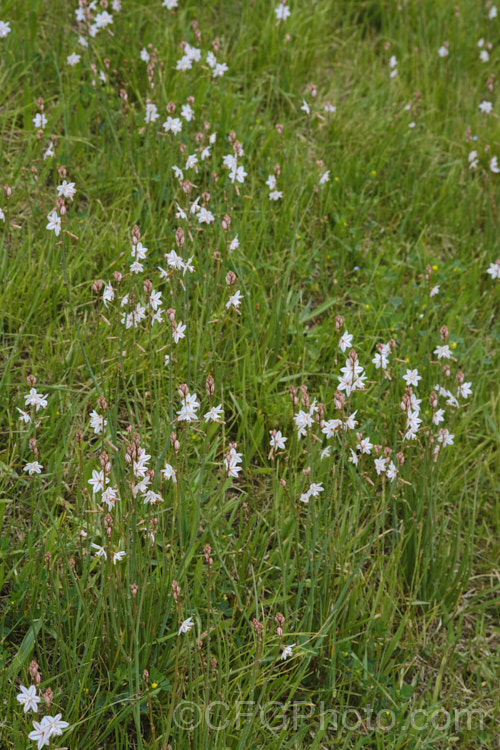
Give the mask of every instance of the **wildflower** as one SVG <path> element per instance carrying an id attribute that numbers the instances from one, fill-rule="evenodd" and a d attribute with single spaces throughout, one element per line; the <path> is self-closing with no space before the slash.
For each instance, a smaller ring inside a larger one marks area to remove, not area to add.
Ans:
<path id="1" fill-rule="evenodd" d="M 357 413 L 357 410 L 347 417 L 344 423 L 343 428 L 345 430 L 350 429 L 348 430 L 353 430 L 358 424 L 358 423 L 354 418 Z"/>
<path id="2" fill-rule="evenodd" d="M 42 700 L 37 694 L 35 685 L 32 685 L 28 688 L 20 684 L 20 693 L 16 696 L 17 700 L 20 704 L 24 706 L 23 710 L 26 714 L 30 709 L 37 713 L 38 707 L 38 703 Z"/>
<path id="3" fill-rule="evenodd" d="M 398 472 L 395 465 L 393 461 L 390 461 L 388 468 L 386 470 L 387 477 L 392 481 L 396 479 Z"/>
<path id="4" fill-rule="evenodd" d="M 174 469 L 170 464 L 166 463 L 164 468 L 161 472 L 163 476 L 166 480 L 171 479 L 174 484 L 176 483 L 176 473 Z"/>
<path id="5" fill-rule="evenodd" d="M 348 459 L 349 462 L 353 463 L 353 465 L 357 466 L 359 462 L 359 458 L 352 448 L 350 448 L 350 451 L 351 455 Z"/>
<path id="6" fill-rule="evenodd" d="M 375 365 L 376 369 L 382 368 L 385 371 L 388 367 L 389 361 L 387 357 L 383 353 L 377 352 L 373 357 L 372 361 Z"/>
<path id="7" fill-rule="evenodd" d="M 241 301 L 244 297 L 238 289 L 235 294 L 231 295 L 226 303 L 226 309 L 232 308 L 236 310 L 240 307 Z"/>
<path id="8" fill-rule="evenodd" d="M 24 466 L 23 471 L 27 471 L 31 477 L 34 473 L 39 474 L 40 474 L 43 468 L 43 466 L 37 461 L 32 461 L 34 462 L 29 462 Z"/>
<path id="9" fill-rule="evenodd" d="M 443 447 L 447 445 L 453 445 L 454 435 L 449 432 L 447 428 L 442 428 L 438 436 L 437 437 L 437 441 L 443 445 Z"/>
<path id="10" fill-rule="evenodd" d="M 216 407 L 212 407 L 206 414 L 205 412 L 204 418 L 205 422 L 212 421 L 217 422 L 221 420 L 223 416 L 223 411 L 222 404 L 220 404 Z"/>
<path id="11" fill-rule="evenodd" d="M 96 550 L 95 556 L 98 557 L 103 557 L 106 561 L 107 559 L 107 554 L 105 548 L 95 543 L 91 543 L 91 547 Z"/>
<path id="12" fill-rule="evenodd" d="M 17 411 L 20 413 L 19 420 L 19 421 L 23 421 L 27 425 L 30 421 L 31 423 L 31 418 L 29 414 L 26 412 L 16 407 Z"/>
<path id="13" fill-rule="evenodd" d="M 449 53 L 447 46 L 443 45 L 439 48 L 438 53 L 438 55 L 443 58 L 447 56 Z"/>
<path id="14" fill-rule="evenodd" d="M 476 169 L 478 165 L 478 153 L 475 149 L 468 154 L 469 169 Z"/>
<path id="15" fill-rule="evenodd" d="M 140 59 L 145 62 L 148 63 L 150 60 L 150 56 L 146 48 L 142 48 L 140 52 Z"/>
<path id="16" fill-rule="evenodd" d="M 181 410 L 177 412 L 178 418 L 177 416 L 178 421 L 192 421 L 197 419 L 196 413 L 199 407 L 199 403 L 197 400 L 197 394 L 191 394 L 188 392 L 182 399 L 182 406 Z"/>
<path id="17" fill-rule="evenodd" d="M 281 656 L 281 660 L 285 660 L 290 657 L 294 655 L 292 650 L 295 646 L 297 644 L 292 644 L 290 645 L 284 646 L 283 649 Z"/>
<path id="18" fill-rule="evenodd" d="M 154 123 L 158 119 L 159 115 L 156 105 L 150 102 L 146 102 L 146 112 L 144 120 L 147 124 Z"/>
<path id="19" fill-rule="evenodd" d="M 331 446 L 327 445 L 320 453 L 320 459 L 322 460 L 326 458 L 331 456 Z"/>
<path id="20" fill-rule="evenodd" d="M 188 326 L 182 323 L 182 321 L 178 321 L 180 322 L 176 323 L 172 330 L 172 335 L 174 340 L 176 344 L 182 339 L 186 337 L 184 332 Z"/>
<path id="21" fill-rule="evenodd" d="M 271 447 L 277 450 L 285 450 L 286 448 L 285 443 L 288 438 L 282 435 L 281 431 L 277 430 L 272 432 L 270 442 Z"/>
<path id="22" fill-rule="evenodd" d="M 226 63 L 217 63 L 214 68 L 213 71 L 213 78 L 220 77 L 221 77 L 228 71 L 228 67 Z"/>
<path id="23" fill-rule="evenodd" d="M 498 156 L 493 156 L 489 163 L 490 169 L 493 173 L 500 173 L 500 169 L 498 163 Z"/>
<path id="24" fill-rule="evenodd" d="M 171 132 L 174 134 L 180 133 L 182 129 L 182 121 L 178 118 L 173 118 L 170 116 L 168 116 L 166 121 L 162 124 L 165 132 Z M 180 173 L 180 177 L 177 173 L 176 176 L 181 179 L 183 178 L 182 172 L 177 167 L 173 167 L 174 170 L 178 170 Z"/>
<path id="25" fill-rule="evenodd" d="M 94 434 L 99 434 L 97 433 L 103 432 L 104 428 L 107 424 L 107 420 L 103 416 L 98 414 L 94 409 L 90 414 L 90 427 L 94 430 Z"/>
<path id="26" fill-rule="evenodd" d="M 49 745 L 50 737 L 49 729 L 45 721 L 46 716 L 41 722 L 33 722 L 34 729 L 28 734 L 28 738 L 36 742 L 37 742 L 37 750 L 41 750 L 44 746 Z"/>
<path id="27" fill-rule="evenodd" d="M 402 376 L 408 386 L 418 386 L 418 382 L 422 379 L 418 373 L 417 369 L 410 370 L 412 369 L 407 369 L 406 374 Z"/>
<path id="28" fill-rule="evenodd" d="M 335 113 L 336 111 L 336 106 L 332 105 L 329 101 L 325 103 L 324 107 L 324 111 L 328 113 Z"/>
<path id="29" fill-rule="evenodd" d="M 440 287 L 439 285 L 435 285 L 430 291 L 429 295 L 431 298 L 436 296 L 439 292 L 440 291 Z"/>
<path id="30" fill-rule="evenodd" d="M 499 279 L 500 277 L 500 261 L 493 263 L 492 262 L 486 272 L 490 275 L 492 279 Z"/>
<path id="31" fill-rule="evenodd" d="M 282 3 L 276 8 L 275 9 L 275 13 L 278 21 L 283 21 L 287 19 L 290 15 L 290 10 L 288 6 L 283 3 Z"/>
<path id="32" fill-rule="evenodd" d="M 102 298 L 103 302 L 106 308 L 108 305 L 108 303 L 113 301 L 115 296 L 114 291 L 112 285 L 108 282 L 105 286 L 103 291 Z"/>
<path id="33" fill-rule="evenodd" d="M 308 494 L 316 499 L 319 495 L 319 493 L 324 491 L 324 489 L 322 483 L 311 483 L 309 487 Z"/>
<path id="34" fill-rule="evenodd" d="M 105 485 L 109 483 L 109 479 L 104 475 L 104 471 L 102 470 L 99 471 L 93 468 L 92 473 L 92 478 L 87 481 L 92 486 L 93 494 L 95 494 L 100 491 L 104 491 Z"/>
<path id="35" fill-rule="evenodd" d="M 432 420 L 435 425 L 437 425 L 443 421 L 444 421 L 444 413 L 445 413 L 443 409 L 439 409 L 435 411 L 433 415 Z"/>
<path id="36" fill-rule="evenodd" d="M 41 408 L 47 408 L 47 400 L 48 394 L 42 395 L 37 392 L 35 388 L 31 388 L 28 395 L 24 396 L 26 406 L 35 406 L 35 410 L 37 411 Z"/>
<path id="37" fill-rule="evenodd" d="M 131 255 L 137 260 L 141 260 L 145 259 L 149 248 L 145 247 L 140 241 L 136 243 L 138 244 L 132 246 L 132 250 Z"/>
<path id="38" fill-rule="evenodd" d="M 342 428 L 342 420 L 338 419 L 330 419 L 332 420 L 325 421 L 322 426 L 322 432 L 326 435 L 327 439 L 331 438 L 334 434 Z"/>
<path id="39" fill-rule="evenodd" d="M 116 565 L 116 563 L 124 559 L 126 555 L 126 551 L 118 551 L 113 554 L 113 564 Z"/>
<path id="40" fill-rule="evenodd" d="M 187 633 L 191 630 L 194 625 L 193 619 L 194 618 L 190 617 L 189 618 L 183 621 L 179 629 L 178 634 L 178 635 Z"/>
<path id="41" fill-rule="evenodd" d="M 199 210 L 198 216 L 198 220 L 200 224 L 203 223 L 209 224 L 214 222 L 214 217 L 212 213 L 203 207 Z"/>
<path id="42" fill-rule="evenodd" d="M 6 38 L 9 33 L 11 32 L 10 23 L 11 22 L 8 22 L 0 21 L 0 38 Z"/>
<path id="43" fill-rule="evenodd" d="M 303 99 L 303 103 L 300 109 L 306 113 L 306 114 L 310 114 L 310 108 L 306 101 L 304 100 Z"/>
<path id="44" fill-rule="evenodd" d="M 103 492 L 101 496 L 102 502 L 108 506 L 108 510 L 112 510 L 115 505 L 116 500 L 119 500 L 117 488 L 107 487 Z"/>
<path id="45" fill-rule="evenodd" d="M 74 66 L 80 62 L 81 56 L 74 52 L 68 56 L 67 59 L 67 64 L 73 67 Z"/>
<path id="46" fill-rule="evenodd" d="M 442 346 L 437 346 L 433 353 L 437 355 L 438 359 L 444 358 L 446 359 L 450 359 L 452 355 L 450 350 L 449 345 L 446 344 Z"/>
<path id="47" fill-rule="evenodd" d="M 163 0 L 162 6 L 167 8 L 168 10 L 172 10 L 178 7 L 178 0 Z"/>
<path id="48" fill-rule="evenodd" d="M 299 410 L 299 412 L 292 417 L 294 421 L 298 432 L 298 438 L 307 435 L 306 428 L 313 426 L 312 425 L 312 414 L 303 410 Z"/>
<path id="49" fill-rule="evenodd" d="M 371 443 L 369 438 L 362 438 L 356 446 L 357 450 L 360 450 L 362 454 L 370 454 L 373 447 L 373 444 Z"/>
<path id="50" fill-rule="evenodd" d="M 461 397 L 466 398 L 472 394 L 472 389 L 470 388 L 471 384 L 471 382 L 463 382 L 465 383 L 461 383 L 458 387 L 457 396 Z"/>
<path id="51" fill-rule="evenodd" d="M 32 121 L 35 127 L 35 128 L 43 130 L 47 123 L 47 119 L 43 113 L 37 113 L 33 119 Z"/>
<path id="52" fill-rule="evenodd" d="M 238 235 L 236 235 L 231 241 L 229 245 L 229 250 L 232 251 L 233 251 L 239 247 L 240 245 L 238 237 Z"/>
<path id="53" fill-rule="evenodd" d="M 348 333 L 347 329 L 341 337 L 339 341 L 339 347 L 343 353 L 344 352 L 345 352 L 347 348 L 352 346 L 352 343 L 353 335 Z"/>
<path id="54" fill-rule="evenodd" d="M 62 720 L 62 714 L 58 713 L 55 717 L 45 716 L 42 721 L 42 726 L 44 723 L 48 730 L 48 735 L 49 737 L 62 735 L 64 729 L 65 729 L 69 726 L 68 722 Z"/>
<path id="55" fill-rule="evenodd" d="M 270 190 L 272 190 L 276 187 L 277 183 L 275 175 L 269 175 L 267 179 L 265 184 L 269 187 Z"/>
<path id="56" fill-rule="evenodd" d="M 55 153 L 53 149 L 53 145 L 52 141 L 49 141 L 48 147 L 44 153 L 44 157 L 43 155 L 44 160 L 51 157 L 54 157 Z"/>
<path id="57" fill-rule="evenodd" d="M 380 473 L 385 473 L 386 469 L 386 465 L 387 459 L 385 458 L 375 458 L 374 461 L 375 469 L 378 475 L 382 474 Z"/>
<path id="58" fill-rule="evenodd" d="M 491 20 L 497 17 L 497 7 L 493 5 L 490 9 L 489 11 L 488 18 Z"/>
<path id="59" fill-rule="evenodd" d="M 61 219 L 58 215 L 54 209 L 47 217 L 49 221 L 46 227 L 47 230 L 54 230 L 56 237 L 59 236 L 61 229 Z"/>
<path id="60" fill-rule="evenodd" d="M 319 184 L 322 185 L 326 184 L 329 181 L 330 177 L 330 170 L 328 170 L 322 174 L 319 180 Z"/>
<path id="61" fill-rule="evenodd" d="M 487 50 L 481 50 L 479 57 L 482 62 L 488 62 L 489 60 L 489 54 Z"/>
<path id="62" fill-rule="evenodd" d="M 224 458 L 224 462 L 225 468 L 229 476 L 237 478 L 238 474 L 242 469 L 241 465 L 242 454 L 236 452 L 235 448 L 231 447 Z"/>
<path id="63" fill-rule="evenodd" d="M 484 100 L 479 104 L 479 110 L 483 113 L 489 114 L 492 112 L 493 106 L 491 102 Z"/>
<path id="64" fill-rule="evenodd" d="M 283 196 L 283 192 L 281 191 L 275 190 L 269 193 L 269 199 L 275 201 L 280 200 Z"/>

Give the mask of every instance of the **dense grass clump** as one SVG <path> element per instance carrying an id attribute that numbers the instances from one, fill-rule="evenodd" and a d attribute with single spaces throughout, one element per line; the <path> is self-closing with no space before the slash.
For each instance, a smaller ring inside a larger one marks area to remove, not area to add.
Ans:
<path id="1" fill-rule="evenodd" d="M 1 132 L 0 265 L 1 368 L 0 497 L 0 663 L 4 705 L 0 734 L 1 748 L 281 750 L 296 748 L 490 748 L 498 742 L 499 511 L 496 479 L 498 440 L 498 190 L 500 147 L 497 98 L 499 21 L 493 4 L 369 0 L 299 3 L 115 0 L 87 2 L 4 2 L 0 11 Z"/>

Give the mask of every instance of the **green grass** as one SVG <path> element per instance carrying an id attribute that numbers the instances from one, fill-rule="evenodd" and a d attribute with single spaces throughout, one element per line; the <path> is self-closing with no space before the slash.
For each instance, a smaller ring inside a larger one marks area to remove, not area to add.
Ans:
<path id="1" fill-rule="evenodd" d="M 52 714 L 60 712 L 70 726 L 50 748 L 230 749 L 353 748 L 495 748 L 498 735 L 499 554 L 497 342 L 498 289 L 486 270 L 498 258 L 498 177 L 488 165 L 500 149 L 495 83 L 500 22 L 474 3 L 357 1 L 290 3 L 291 16 L 278 26 L 272 3 L 181 0 L 173 13 L 154 2 L 124 0 L 111 25 L 79 47 L 74 2 L 3 2 L 0 16 L 13 30 L 0 43 L 1 180 L 13 191 L 0 197 L 0 315 L 1 319 L 0 432 L 0 681 L 4 703 L 0 733 L 1 748 L 36 747 L 27 737 L 34 717 L 15 700 L 20 685 L 31 685 L 30 661 L 40 665 L 40 691 L 53 690 Z M 339 411 L 333 401 L 344 359 L 338 339 L 347 328 L 368 380 Z M 162 292 L 164 322 L 124 329 L 120 300 L 126 293 L 145 304 L 144 279 Z M 356 412 L 357 428 L 327 439 L 317 421 L 299 441 L 293 417 L 308 401 L 322 403 L 327 421 Z M 132 492 L 134 480 L 125 454 L 134 434 L 151 459 L 152 488 L 164 501 L 150 506 Z M 407 420 L 401 408 L 406 368 L 418 368 L 421 427 L 415 440 L 403 440 Z M 349 462 L 357 432 L 389 450 L 400 472 L 393 483 L 374 471 L 374 454 Z M 437 384 L 456 393 L 459 370 L 471 384 L 473 395 L 446 409 L 445 422 L 433 426 L 429 396 Z M 88 483 L 103 451 L 109 455 L 111 484 L 121 497 L 110 513 Z M 77 188 L 57 238 L 44 227 L 56 203 L 61 167 Z M 172 172 L 215 133 L 210 157 L 184 173 L 195 185 L 187 197 Z M 18 420 L 30 373 L 49 403 L 26 424 Z M 168 101 L 176 104 L 175 118 L 191 95 L 196 117 L 176 136 L 163 133 Z M 221 159 L 232 151 L 232 130 L 244 149 L 245 184 L 232 185 Z M 201 401 L 197 422 L 176 422 L 182 382 Z M 158 268 L 173 248 L 196 269 L 162 281 Z M 137 224 L 148 252 L 142 274 L 130 274 L 132 227 Z M 203 59 L 185 73 L 174 70 L 184 41 L 203 50 Z M 204 58 L 217 37 L 228 73 L 214 80 Z M 188 206 L 206 191 L 215 224 L 200 225 Z M 392 340 L 388 378 L 371 363 L 377 344 Z M 106 430 L 94 435 L 88 419 L 100 396 L 106 398 Z M 239 477 L 228 477 L 223 460 L 232 442 L 243 456 Z M 158 51 L 152 89 L 139 51 L 150 43 Z M 173 344 L 166 308 L 187 325 L 186 338 Z M 453 359 L 437 361 L 433 353 L 445 324 Z M 281 200 L 271 202 L 265 182 L 278 163 Z M 41 95 L 48 123 L 40 140 L 32 121 Z M 112 282 L 116 299 L 105 308 L 95 282 Z M 270 456 L 270 430 L 286 435 L 286 450 Z M 30 477 L 22 468 L 35 458 L 29 439 L 35 439 L 42 472 Z M 433 457 L 440 427 L 448 428 L 455 441 Z M 222 403 L 225 421 L 206 424 L 202 414 Z M 144 123 L 147 98 L 160 110 L 156 123 Z M 322 483 L 324 492 L 302 504 L 309 482 Z M 492 43 L 489 63 L 479 60 L 478 39 Z M 244 295 L 238 313 L 225 305 L 237 288 Z M 159 474 L 167 461 L 176 469 L 176 484 Z M 476 149 L 479 167 L 470 171 L 467 154 Z M 178 636 L 180 624 L 192 616 L 191 632 Z M 91 543 L 104 546 L 109 559 L 96 557 Z M 188 221 L 175 219 L 177 202 L 188 212 Z M 281 661 L 282 647 L 295 643 L 292 657 Z M 82 61 L 70 68 L 65 59 L 76 50 Z M 390 79 L 389 58 L 396 55 L 398 74 Z M 478 110 L 482 100 L 494 103 L 490 116 Z M 277 634 L 276 614 L 284 615 L 283 636 Z M 185 245 L 176 246 L 177 227 L 185 231 Z M 238 277 L 230 290 L 224 280 L 230 270 Z M 442 59 L 437 50 L 447 40 L 450 54 Z M 42 158 L 51 139 L 57 156 Z M 214 378 L 214 396 L 206 392 L 207 375 Z M 323 111 L 327 99 L 337 107 L 333 115 Z M 125 550 L 125 559 L 113 565 L 115 551 Z M 227 248 L 238 233 L 240 248 Z M 202 31 L 199 45 L 191 22 Z"/>

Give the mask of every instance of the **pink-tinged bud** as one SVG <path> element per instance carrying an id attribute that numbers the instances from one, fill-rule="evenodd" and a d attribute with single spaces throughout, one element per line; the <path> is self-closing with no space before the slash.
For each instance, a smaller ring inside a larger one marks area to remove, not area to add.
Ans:
<path id="1" fill-rule="evenodd" d="M 443 367 L 443 373 L 445 377 L 449 377 L 451 372 L 450 367 L 447 363 Z"/>
<path id="2" fill-rule="evenodd" d="M 36 377 L 32 374 L 31 374 L 27 376 L 27 382 L 30 387 L 33 387 L 36 383 Z"/>
<path id="3" fill-rule="evenodd" d="M 437 394 L 433 391 L 432 391 L 429 397 L 429 401 L 431 406 L 433 409 L 437 408 L 438 403 L 438 399 Z"/>
<path id="4" fill-rule="evenodd" d="M 281 638 L 283 634 L 283 631 L 281 627 L 278 627 L 276 631 L 277 635 Z"/>
<path id="5" fill-rule="evenodd" d="M 236 282 L 237 278 L 236 274 L 232 271 L 230 269 L 226 275 L 225 279 L 227 287 L 232 285 Z"/>
<path id="6" fill-rule="evenodd" d="M 148 297 L 149 297 L 153 288 L 153 284 L 151 280 L 147 279 L 145 279 L 143 285 L 144 290 L 147 296 Z"/>
<path id="7" fill-rule="evenodd" d="M 12 190 L 9 185 L 5 184 L 4 187 L 4 191 L 7 199 L 11 198 Z"/>
<path id="8" fill-rule="evenodd" d="M 181 398 L 186 398 L 187 394 L 188 396 L 189 390 L 187 384 L 183 383 L 184 384 L 180 384 L 178 388 L 178 392 Z"/>
<path id="9" fill-rule="evenodd" d="M 339 315 L 338 314 L 335 318 L 335 323 L 336 329 L 339 333 L 343 326 L 344 322 L 344 321 L 343 317 Z"/>
<path id="10" fill-rule="evenodd" d="M 214 379 L 212 375 L 208 375 L 206 381 L 206 391 L 210 398 L 214 395 L 215 390 L 215 386 Z"/>
<path id="11" fill-rule="evenodd" d="M 448 337 L 449 333 L 448 329 L 446 325 L 443 325 L 440 330 L 440 335 L 443 342 L 447 342 L 446 341 Z"/>
<path id="12" fill-rule="evenodd" d="M 405 462 L 405 458 L 403 453 L 402 452 L 398 452 L 396 455 L 399 465 L 403 465 Z"/>
<path id="13" fill-rule="evenodd" d="M 464 374 L 462 371 L 458 371 L 456 375 L 456 380 L 460 386 L 464 381 Z"/>
<path id="14" fill-rule="evenodd" d="M 212 45 L 216 53 L 218 53 L 220 47 L 220 43 L 218 39 L 217 38 L 213 41 Z"/>
<path id="15" fill-rule="evenodd" d="M 104 283 L 100 280 L 96 280 L 92 285 L 92 290 L 93 292 L 98 293 L 102 290 L 103 284 Z"/>
<path id="16" fill-rule="evenodd" d="M 282 135 L 284 128 L 283 124 L 277 124 L 276 127 L 276 129 L 279 135 Z"/>
<path id="17" fill-rule="evenodd" d="M 166 314 L 172 324 L 173 323 L 175 322 L 175 313 L 176 313 L 175 309 L 172 308 L 168 308 L 166 312 Z"/>
<path id="18" fill-rule="evenodd" d="M 136 583 L 134 583 L 130 585 L 130 589 L 133 596 L 135 598 L 138 591 L 138 587 Z"/>
<path id="19" fill-rule="evenodd" d="M 303 473 L 305 477 L 308 477 L 310 475 L 311 471 L 311 467 L 309 466 L 304 469 L 303 468 Z"/>
<path id="20" fill-rule="evenodd" d="M 281 173 L 281 169 L 280 164 L 276 164 L 274 168 L 274 172 L 276 177 L 279 177 Z"/>
<path id="21" fill-rule="evenodd" d="M 287 486 L 286 480 L 282 479 L 280 479 L 280 484 L 285 490 Z"/>
<path id="22" fill-rule="evenodd" d="M 342 410 L 345 404 L 345 398 L 344 394 L 340 391 L 336 390 L 334 394 L 334 405 L 337 410 Z"/>
<path id="23" fill-rule="evenodd" d="M 118 284 L 121 282 L 121 281 L 123 277 L 121 273 L 119 271 L 115 271 L 113 274 L 114 279 L 117 285 Z"/>

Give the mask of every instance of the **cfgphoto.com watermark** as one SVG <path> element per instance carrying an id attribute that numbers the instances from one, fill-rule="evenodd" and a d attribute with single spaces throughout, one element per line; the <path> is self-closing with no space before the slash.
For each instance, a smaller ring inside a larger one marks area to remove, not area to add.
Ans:
<path id="1" fill-rule="evenodd" d="M 313 722 L 318 729 L 323 730 L 327 728 L 355 733 L 380 732 L 387 732 L 394 728 L 421 731 L 428 729 L 458 731 L 472 728 L 482 730 L 487 717 L 484 711 L 473 709 L 416 708 L 407 712 L 404 716 L 390 709 L 376 710 L 368 703 L 365 707 L 337 709 L 328 707 L 323 701 L 316 704 L 300 701 L 286 703 L 273 701 L 262 703 L 255 701 L 238 701 L 231 705 L 222 701 L 214 701 L 207 705 L 189 701 L 179 701 L 174 710 L 173 717 L 175 725 L 182 730 L 193 731 L 204 724 L 214 731 L 223 731 L 229 728 L 242 729 L 249 722 L 271 732 L 279 732 L 285 729 L 296 730 L 305 722 Z"/>

